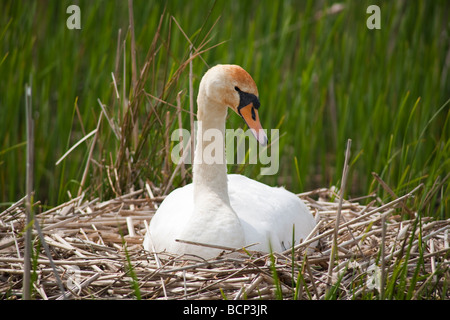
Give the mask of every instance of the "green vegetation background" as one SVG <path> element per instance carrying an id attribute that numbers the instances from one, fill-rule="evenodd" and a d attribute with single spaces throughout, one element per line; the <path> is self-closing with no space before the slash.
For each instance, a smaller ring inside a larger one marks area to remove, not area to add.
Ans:
<path id="1" fill-rule="evenodd" d="M 258 176 L 260 165 L 230 166 L 230 171 L 244 170 L 245 174 L 272 185 L 281 184 L 295 192 L 339 184 L 347 139 L 352 138 L 352 154 L 348 194 L 354 198 L 377 190 L 382 199 L 390 197 L 373 179 L 372 172 L 376 172 L 399 196 L 421 183 L 425 184 L 422 193 L 410 204 L 425 214 L 448 219 L 450 151 L 449 135 L 450 61 L 450 42 L 449 7 L 447 1 L 145 1 L 135 0 L 133 8 L 137 66 L 141 69 L 163 13 L 161 52 L 151 71 L 153 75 L 145 90 L 159 97 L 162 81 L 171 79 L 177 66 L 189 56 L 189 43 L 176 24 L 175 19 L 196 47 L 205 36 L 212 39 L 207 46 L 226 42 L 202 54 L 203 60 L 194 58 L 194 93 L 207 64 L 230 63 L 242 65 L 254 78 L 259 88 L 261 104 L 260 115 L 263 128 L 280 128 L 280 170 L 276 176 Z M 128 1 L 70 1 L 66 0 L 30 1 L 13 0 L 0 2 L 0 203 L 3 208 L 24 196 L 26 167 L 25 84 L 32 83 L 32 100 L 35 122 L 35 200 L 53 207 L 77 193 L 89 150 L 89 140 L 77 148 L 59 166 L 54 164 L 70 147 L 95 128 L 101 111 L 97 98 L 102 101 L 111 114 L 117 114 L 111 73 L 116 69 L 118 29 L 126 43 L 126 93 L 131 79 Z M 153 155 L 136 181 L 149 180 L 160 187 L 168 178 L 161 176 L 164 159 L 152 164 Z M 188 69 L 181 74 L 172 93 L 164 96 L 167 102 L 176 105 L 176 92 L 185 89 L 180 97 L 184 109 L 189 106 Z M 367 6 L 377 4 L 381 10 L 381 30 L 371 30 L 366 27 Z M 68 30 L 66 7 L 76 3 L 81 9 L 81 30 Z M 100 164 L 116 156 L 114 141 L 109 135 L 96 158 Z M 239 117 L 233 114 L 229 118 L 228 128 L 245 127 Z M 111 196 L 105 187 L 91 187 L 92 196 Z M 154 128 L 147 144 L 160 144 L 160 137 Z M 98 183 L 93 169 L 88 177 L 88 185 Z M 145 98 L 142 102 L 143 115 L 153 101 Z M 117 79 L 119 92 L 123 92 L 122 79 Z M 163 104 L 154 104 L 158 108 L 174 111 Z M 188 128 L 189 118 L 183 114 L 183 122 Z M 105 121 L 101 132 L 109 131 Z M 157 157 L 164 158 L 165 153 L 157 153 Z M 173 187 L 182 182 L 177 179 Z"/>

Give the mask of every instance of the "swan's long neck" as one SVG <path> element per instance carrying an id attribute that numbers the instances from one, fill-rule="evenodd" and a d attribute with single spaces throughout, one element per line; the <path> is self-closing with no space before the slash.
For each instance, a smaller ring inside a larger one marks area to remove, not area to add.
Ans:
<path id="1" fill-rule="evenodd" d="M 197 116 L 198 120 L 197 133 L 197 142 L 195 151 L 193 171 L 194 197 L 194 206 L 196 212 L 208 212 L 218 207 L 226 206 L 230 206 L 228 191 L 226 157 L 224 148 L 225 124 L 227 112 L 227 108 L 209 99 L 203 94 L 201 89 L 197 100 L 198 106 L 198 111 Z"/>

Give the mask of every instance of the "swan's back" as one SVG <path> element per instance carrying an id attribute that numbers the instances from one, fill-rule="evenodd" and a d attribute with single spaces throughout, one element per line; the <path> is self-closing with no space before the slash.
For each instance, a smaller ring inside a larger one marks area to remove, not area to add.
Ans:
<path id="1" fill-rule="evenodd" d="M 246 244 L 260 243 L 248 249 L 269 252 L 271 248 L 274 252 L 280 252 L 292 247 L 292 240 L 297 244 L 306 238 L 316 224 L 314 218 L 304 203 L 294 194 L 283 188 L 269 186 L 241 175 L 232 174 L 228 176 L 228 188 L 231 205 L 237 214 L 240 220 L 245 233 Z"/>

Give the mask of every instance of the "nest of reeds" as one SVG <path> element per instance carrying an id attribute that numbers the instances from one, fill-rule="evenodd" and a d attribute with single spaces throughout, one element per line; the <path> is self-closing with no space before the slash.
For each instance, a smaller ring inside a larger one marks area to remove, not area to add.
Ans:
<path id="1" fill-rule="evenodd" d="M 36 299 L 301 299 L 353 299 L 400 298 L 419 299 L 423 298 L 448 299 L 448 265 L 450 221 L 421 217 L 410 211 L 410 219 L 404 219 L 405 200 L 413 195 L 415 190 L 384 205 L 372 194 L 369 204 L 363 205 L 354 200 L 341 200 L 334 189 L 320 189 L 298 195 L 305 201 L 318 221 L 317 228 L 297 247 L 282 253 L 265 254 L 251 251 L 251 247 L 233 252 L 225 251 L 218 257 L 208 261 L 192 256 L 175 256 L 165 252 L 151 253 L 143 250 L 142 242 L 147 226 L 163 198 L 156 198 L 143 189 L 108 201 L 88 200 L 81 196 L 50 210 L 36 213 L 42 234 L 33 233 L 32 296 Z M 23 260 L 25 217 L 24 198 L 0 214 L 0 298 L 12 299 L 21 297 L 24 273 Z M 316 251 L 306 252 L 307 244 L 318 241 Z"/>

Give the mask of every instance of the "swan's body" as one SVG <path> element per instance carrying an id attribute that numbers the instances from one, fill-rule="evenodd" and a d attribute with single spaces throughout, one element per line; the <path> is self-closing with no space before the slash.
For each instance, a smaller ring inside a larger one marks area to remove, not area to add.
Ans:
<path id="1" fill-rule="evenodd" d="M 219 65 L 210 69 L 202 79 L 197 100 L 198 106 L 197 116 L 199 121 L 193 171 L 193 183 L 175 190 L 167 196 L 152 219 L 144 241 L 144 248 L 149 251 L 165 251 L 177 254 L 192 254 L 207 258 L 217 256 L 222 250 L 174 241 L 177 239 L 235 248 L 240 248 L 250 244 L 259 243 L 248 249 L 266 252 L 272 251 L 279 252 L 291 247 L 293 238 L 297 244 L 308 235 L 315 226 L 315 220 L 304 203 L 296 196 L 283 188 L 274 188 L 240 175 L 227 175 L 224 151 L 220 160 L 213 163 L 202 161 L 203 152 L 212 142 L 204 137 L 203 133 L 210 129 L 219 130 L 225 137 L 225 122 L 228 106 L 242 116 L 260 143 L 265 144 L 268 140 L 261 128 L 257 111 L 259 104 L 256 86 L 250 75 L 239 66 L 229 65 Z"/>
<path id="2" fill-rule="evenodd" d="M 305 204 L 294 194 L 282 188 L 271 187 L 241 175 L 231 174 L 228 177 L 228 188 L 231 207 L 235 209 L 241 228 L 237 226 L 236 230 L 231 231 L 228 227 L 229 224 L 226 219 L 222 220 L 220 215 L 213 211 L 208 215 L 212 220 L 199 225 L 200 234 L 196 235 L 197 242 L 216 244 L 237 248 L 256 243 L 258 244 L 247 248 L 250 250 L 270 252 L 269 242 L 273 251 L 278 252 L 284 251 L 292 246 L 292 238 L 293 224 L 295 224 L 295 238 L 296 243 L 305 238 L 315 225 L 315 221 Z M 221 250 L 213 250 L 206 247 L 189 245 L 175 242 L 174 239 L 192 240 L 194 234 L 181 235 L 191 219 L 194 212 L 193 192 L 194 188 L 193 184 L 189 184 L 170 193 L 160 206 L 150 225 L 150 231 L 156 252 L 165 251 L 175 253 L 192 253 L 204 257 L 210 257 L 218 254 Z M 147 250 L 152 251 L 152 246 L 148 233 L 144 245 Z M 208 222 L 215 226 L 206 226 Z"/>

